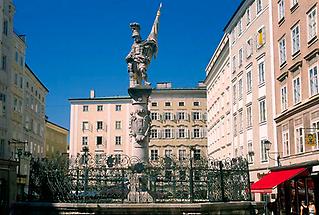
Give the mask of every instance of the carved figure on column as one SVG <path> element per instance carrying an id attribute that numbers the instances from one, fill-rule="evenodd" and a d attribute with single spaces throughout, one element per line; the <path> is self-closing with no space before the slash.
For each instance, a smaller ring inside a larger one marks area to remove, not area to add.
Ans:
<path id="1" fill-rule="evenodd" d="M 151 85 L 148 81 L 147 70 L 153 56 L 156 58 L 158 47 L 157 39 L 159 24 L 159 20 L 160 14 L 161 4 L 160 4 L 151 32 L 146 40 L 142 40 L 140 33 L 140 25 L 135 22 L 130 24 L 132 32 L 132 37 L 134 40 L 130 53 L 127 55 L 126 60 L 128 66 L 128 70 L 130 82 L 130 88 L 139 86 L 140 87 L 145 86 L 149 87 Z M 144 85 L 143 83 L 144 80 Z"/>
<path id="2" fill-rule="evenodd" d="M 150 130 L 151 120 L 149 114 L 150 114 L 148 110 L 145 108 L 141 108 L 137 109 L 133 112 L 131 112 L 130 122 L 129 127 L 130 125 L 130 135 L 134 137 L 136 142 L 139 143 L 143 142 L 146 137 L 148 137 Z"/>

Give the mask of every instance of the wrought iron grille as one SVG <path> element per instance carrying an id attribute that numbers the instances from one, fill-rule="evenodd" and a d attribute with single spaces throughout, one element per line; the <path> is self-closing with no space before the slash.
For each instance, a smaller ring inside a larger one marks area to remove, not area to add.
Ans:
<path id="1" fill-rule="evenodd" d="M 212 159 L 190 159 L 180 160 L 173 157 L 160 158 L 155 161 L 151 161 L 147 164 L 140 163 L 138 159 L 134 157 L 111 155 L 106 155 L 92 156 L 87 152 L 72 160 L 62 157 L 58 157 L 52 160 L 32 160 L 29 191 L 29 199 L 33 199 L 57 202 L 98 202 L 102 203 L 147 202 L 156 202 L 160 203 L 169 202 L 210 202 L 233 201 L 242 201 L 251 200 L 250 193 L 248 164 L 246 160 L 242 158 L 225 159 L 220 161 Z"/>

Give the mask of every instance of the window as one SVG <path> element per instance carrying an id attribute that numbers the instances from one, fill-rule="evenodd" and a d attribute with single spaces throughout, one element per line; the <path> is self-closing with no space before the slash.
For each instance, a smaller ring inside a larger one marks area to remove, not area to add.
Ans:
<path id="1" fill-rule="evenodd" d="M 102 145 L 102 136 L 97 136 L 96 139 L 96 145 Z"/>
<path id="2" fill-rule="evenodd" d="M 263 27 L 259 29 L 257 33 L 257 48 L 258 48 L 262 47 L 265 43 L 266 42 L 265 27 Z"/>
<path id="3" fill-rule="evenodd" d="M 279 40 L 279 54 L 280 60 L 279 58 L 280 65 L 284 64 L 286 61 L 286 43 L 285 38 L 283 38 Z"/>
<path id="4" fill-rule="evenodd" d="M 83 112 L 88 112 L 88 106 L 87 105 L 83 105 Z"/>
<path id="5" fill-rule="evenodd" d="M 238 94 L 239 100 L 242 99 L 243 91 L 243 83 L 242 79 L 243 78 L 239 79 L 238 84 Z"/>
<path id="6" fill-rule="evenodd" d="M 123 106 L 120 105 L 116 105 L 115 107 L 115 111 L 121 111 L 121 107 Z"/>
<path id="7" fill-rule="evenodd" d="M 193 138 L 200 138 L 200 129 L 198 128 L 193 128 Z"/>
<path id="8" fill-rule="evenodd" d="M 278 20 L 279 22 L 284 18 L 285 14 L 285 7 L 284 0 L 280 0 L 278 3 Z"/>
<path id="9" fill-rule="evenodd" d="M 185 120 L 186 119 L 185 114 L 185 112 L 177 112 L 177 120 Z"/>
<path id="10" fill-rule="evenodd" d="M 200 120 L 200 113 L 198 112 L 192 112 L 192 119 L 195 120 Z"/>
<path id="11" fill-rule="evenodd" d="M 265 145 L 266 140 L 261 140 L 261 162 L 268 162 L 268 153 L 266 149 L 266 143 Z"/>
<path id="12" fill-rule="evenodd" d="M 185 102 L 179 102 L 178 105 L 181 106 L 185 106 Z"/>
<path id="13" fill-rule="evenodd" d="M 101 121 L 97 121 L 97 130 L 102 130 L 103 128 L 103 122 Z"/>
<path id="14" fill-rule="evenodd" d="M 233 72 L 237 71 L 236 70 L 236 57 L 234 54 L 232 61 Z"/>
<path id="15" fill-rule="evenodd" d="M 186 160 L 186 150 L 184 149 L 180 149 L 179 152 L 179 160 Z"/>
<path id="16" fill-rule="evenodd" d="M 171 157 L 172 155 L 172 150 L 170 149 L 166 149 L 164 153 L 165 153 L 165 157 Z"/>
<path id="17" fill-rule="evenodd" d="M 158 130 L 156 129 L 151 129 L 150 137 L 154 139 L 157 139 L 158 137 Z"/>
<path id="18" fill-rule="evenodd" d="M 171 138 L 172 137 L 171 133 L 171 129 L 170 128 L 166 128 L 165 130 L 164 128 L 164 138 Z"/>
<path id="19" fill-rule="evenodd" d="M 89 137 L 86 136 L 82 137 L 82 145 L 86 145 L 84 146 L 88 145 L 88 138 Z"/>
<path id="20" fill-rule="evenodd" d="M 265 81 L 265 63 L 266 62 L 262 61 L 260 63 L 259 61 L 258 67 L 259 81 L 259 85 L 263 84 Z"/>
<path id="21" fill-rule="evenodd" d="M 2 56 L 2 70 L 6 71 L 7 65 L 7 56 L 3 55 L 5 56 Z"/>
<path id="22" fill-rule="evenodd" d="M 195 101 L 194 103 L 193 101 L 193 106 L 199 106 L 201 104 L 197 101 Z"/>
<path id="23" fill-rule="evenodd" d="M 170 107 L 171 106 L 171 102 L 165 102 L 165 107 Z"/>
<path id="24" fill-rule="evenodd" d="M 301 100 L 301 84 L 300 77 L 298 77 L 294 79 L 293 82 L 293 88 L 294 94 L 293 92 L 294 98 L 293 96 L 294 104 L 295 104 L 299 103 Z"/>
<path id="25" fill-rule="evenodd" d="M 283 130 L 282 137 L 283 153 L 283 156 L 289 156 L 290 154 L 289 136 L 289 134 L 288 130 L 284 131 Z"/>
<path id="26" fill-rule="evenodd" d="M 253 163 L 253 155 L 254 157 L 253 146 L 252 141 L 248 141 L 247 147 L 248 149 L 248 154 L 247 159 L 248 157 L 248 163 L 251 164 Z"/>
<path id="27" fill-rule="evenodd" d="M 19 55 L 17 51 L 15 53 L 15 59 L 16 63 L 18 63 L 19 57 Z"/>
<path id="28" fill-rule="evenodd" d="M 164 112 L 164 120 L 171 120 L 172 118 L 172 114 L 169 112 Z"/>
<path id="29" fill-rule="evenodd" d="M 242 33 L 242 20 L 240 19 L 238 23 L 238 35 L 239 37 Z"/>
<path id="30" fill-rule="evenodd" d="M 291 33 L 292 41 L 292 55 L 296 54 L 299 50 L 300 52 L 300 29 L 299 25 L 297 25 L 292 29 Z"/>
<path id="31" fill-rule="evenodd" d="M 237 100 L 237 93 L 236 84 L 234 84 L 233 87 L 233 103 L 235 104 Z"/>
<path id="32" fill-rule="evenodd" d="M 312 96 L 318 93 L 319 92 L 318 83 L 318 67 L 316 66 L 314 66 L 309 69 L 310 88 L 310 96 Z"/>
<path id="33" fill-rule="evenodd" d="M 262 0 L 256 0 L 256 9 L 258 15 L 261 11 L 262 9 Z"/>
<path id="34" fill-rule="evenodd" d="M 312 123 L 312 128 L 315 129 L 316 139 L 316 147 L 318 150 L 319 146 L 319 121 Z"/>
<path id="35" fill-rule="evenodd" d="M 235 29 L 235 27 L 231 33 L 231 36 L 232 44 L 234 44 L 236 40 Z"/>
<path id="36" fill-rule="evenodd" d="M 157 107 L 157 105 L 158 107 L 157 102 L 152 102 L 151 105 L 153 107 Z"/>
<path id="37" fill-rule="evenodd" d="M 296 148 L 297 153 L 301 153 L 305 152 L 305 146 L 304 141 L 303 128 L 299 127 L 300 128 L 296 128 Z"/>
<path id="38" fill-rule="evenodd" d="M 115 164 L 120 164 L 122 160 L 121 158 L 121 154 L 116 154 L 114 155 L 115 159 Z"/>
<path id="39" fill-rule="evenodd" d="M 3 34 L 7 36 L 8 34 L 8 21 L 6 20 L 4 20 L 3 25 Z"/>
<path id="40" fill-rule="evenodd" d="M 103 111 L 103 105 L 97 105 L 97 111 Z"/>
<path id="41" fill-rule="evenodd" d="M 151 120 L 158 120 L 158 113 L 156 112 L 151 112 Z"/>
<path id="42" fill-rule="evenodd" d="M 259 101 L 259 111 L 260 123 L 262 123 L 266 121 L 266 102 L 264 98 L 263 100 Z"/>
<path id="43" fill-rule="evenodd" d="M 308 14 L 308 41 L 312 40 L 317 34 L 317 9 L 316 7 L 312 9 Z"/>
<path id="44" fill-rule="evenodd" d="M 247 107 L 247 111 L 246 109 L 247 113 L 247 127 L 251 127 L 252 125 L 252 106 L 250 105 L 248 106 Z"/>
<path id="45" fill-rule="evenodd" d="M 158 160 L 158 150 L 156 149 L 152 149 L 151 152 L 151 158 L 150 159 L 154 161 L 157 160 Z"/>
<path id="46" fill-rule="evenodd" d="M 246 74 L 247 82 L 247 93 L 251 92 L 252 90 L 252 73 L 250 69 L 249 72 L 248 70 Z"/>
<path id="47" fill-rule="evenodd" d="M 185 138 L 186 136 L 185 128 L 178 128 L 178 138 Z"/>
<path id="48" fill-rule="evenodd" d="M 242 132 L 243 130 L 243 113 L 241 110 L 239 113 L 239 132 Z"/>
<path id="49" fill-rule="evenodd" d="M 291 8 L 293 8 L 298 2 L 298 0 L 291 0 Z"/>
<path id="50" fill-rule="evenodd" d="M 242 66 L 243 60 L 243 50 L 241 47 L 239 50 L 239 66 Z"/>
<path id="51" fill-rule="evenodd" d="M 115 145 L 121 145 L 121 136 L 115 136 Z"/>
<path id="52" fill-rule="evenodd" d="M 287 87 L 285 86 L 284 85 L 281 89 L 281 111 L 285 111 L 288 107 L 287 91 Z"/>
<path id="53" fill-rule="evenodd" d="M 246 57 L 247 58 L 248 58 L 252 55 L 253 51 L 253 40 L 251 39 L 250 38 L 247 42 Z"/>
<path id="54" fill-rule="evenodd" d="M 246 13 L 246 21 L 247 25 L 249 25 L 251 21 L 251 17 L 250 8 L 247 8 Z"/>
<path id="55" fill-rule="evenodd" d="M 115 124 L 115 129 L 121 129 L 121 121 L 116 121 Z"/>
<path id="56" fill-rule="evenodd" d="M 1 157 L 4 156 L 4 151 L 5 143 L 5 139 L 1 139 L 0 142 L 0 155 Z"/>
<path id="57" fill-rule="evenodd" d="M 85 130 L 89 130 L 89 123 L 87 121 L 83 121 L 85 122 L 82 122 L 82 130 L 84 131 Z"/>
<path id="58" fill-rule="evenodd" d="M 23 67 L 24 63 L 24 59 L 22 55 L 20 58 L 20 66 Z"/>
<path id="59" fill-rule="evenodd" d="M 201 150 L 199 149 L 195 149 L 194 152 L 194 160 L 200 160 L 201 158 Z"/>

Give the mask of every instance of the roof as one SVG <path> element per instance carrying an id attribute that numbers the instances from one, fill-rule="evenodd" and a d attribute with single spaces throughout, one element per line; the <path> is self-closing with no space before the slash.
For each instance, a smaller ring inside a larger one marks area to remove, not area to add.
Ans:
<path id="1" fill-rule="evenodd" d="M 32 70 L 26 63 L 25 65 L 26 67 L 36 79 L 42 86 L 48 93 L 49 91 L 48 89 L 41 81 Z"/>
<path id="2" fill-rule="evenodd" d="M 95 101 L 112 100 L 122 100 L 131 99 L 131 97 L 127 96 L 112 96 L 110 97 L 105 97 L 83 98 L 69 98 L 68 100 L 72 102 L 73 101 Z M 199 87 L 195 88 L 159 88 L 161 89 L 154 88 L 152 89 L 152 93 L 155 92 L 155 93 L 164 92 L 181 91 L 179 92 L 187 91 L 204 92 L 206 92 L 206 88 L 204 87 Z"/>
<path id="3" fill-rule="evenodd" d="M 53 121 L 45 120 L 46 122 L 51 124 L 64 130 L 69 131 L 69 129 L 63 127 L 57 124 L 52 122 Z"/>
<path id="4" fill-rule="evenodd" d="M 113 96 L 111 97 L 100 97 L 88 98 L 90 97 L 86 98 L 71 98 L 67 100 L 71 101 L 94 101 L 109 100 L 121 100 L 132 99 L 128 96 Z"/>
<path id="5" fill-rule="evenodd" d="M 225 33 L 226 30 L 229 26 L 235 17 L 238 12 L 246 1 L 247 0 L 242 0 L 241 2 L 234 13 L 233 14 L 232 16 L 226 25 L 223 30 Z"/>

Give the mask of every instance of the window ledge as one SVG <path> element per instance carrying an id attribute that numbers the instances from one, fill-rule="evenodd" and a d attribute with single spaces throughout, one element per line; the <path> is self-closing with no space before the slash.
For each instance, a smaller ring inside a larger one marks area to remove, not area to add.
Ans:
<path id="1" fill-rule="evenodd" d="M 291 13 L 292 13 L 297 10 L 298 7 L 299 9 L 299 3 L 298 2 L 294 5 L 292 5 L 294 6 L 290 8 Z"/>
<path id="2" fill-rule="evenodd" d="M 300 53 L 300 48 L 299 50 L 292 54 L 292 60 L 296 59 L 299 55 L 300 57 L 301 51 Z"/>
<path id="3" fill-rule="evenodd" d="M 317 35 L 315 36 L 309 40 L 307 44 L 308 44 L 308 48 L 318 41 L 318 36 Z"/>
<path id="4" fill-rule="evenodd" d="M 257 86 L 260 88 L 264 86 L 265 86 L 265 81 L 261 83 Z"/>
<path id="5" fill-rule="evenodd" d="M 278 25 L 281 26 L 285 21 L 285 17 L 283 17 L 278 21 Z"/>
<path id="6" fill-rule="evenodd" d="M 280 64 L 280 70 L 281 70 L 286 67 L 287 63 L 287 61 L 284 61 L 284 62 Z"/>
<path id="7" fill-rule="evenodd" d="M 268 124 L 267 123 L 267 121 L 264 121 L 259 123 L 260 126 Z"/>

